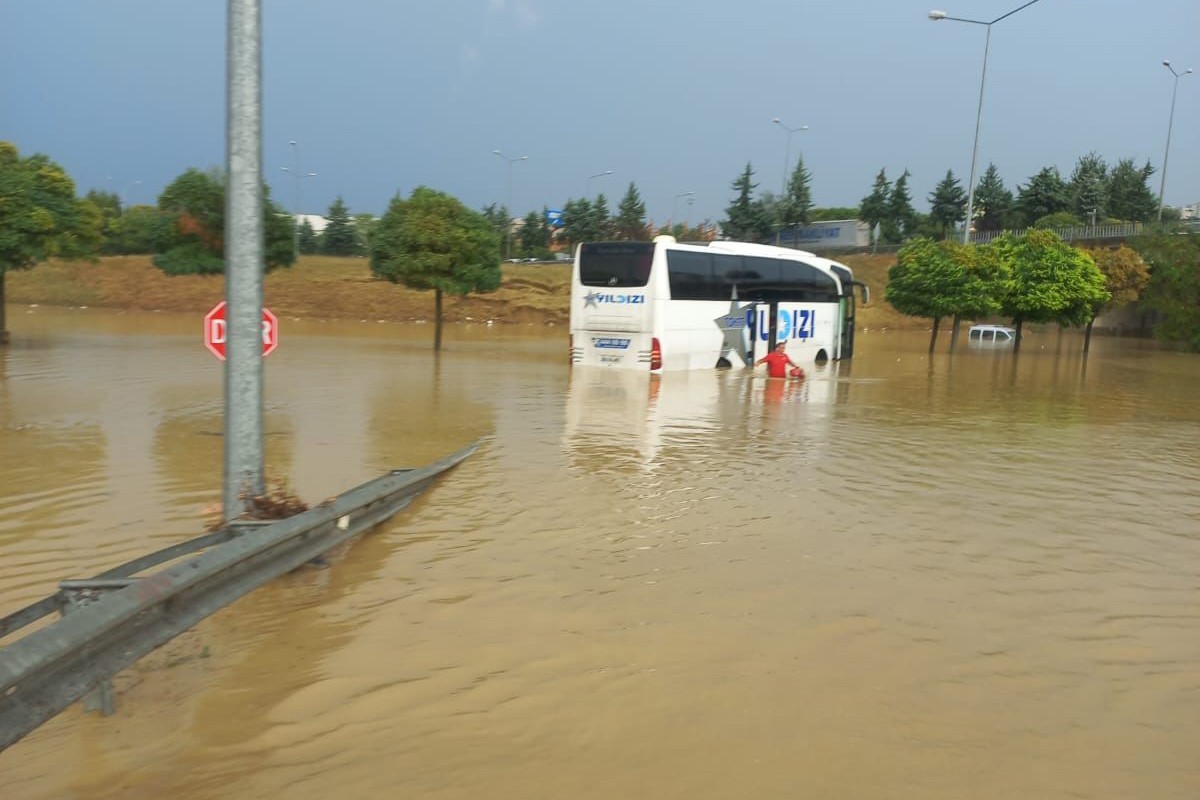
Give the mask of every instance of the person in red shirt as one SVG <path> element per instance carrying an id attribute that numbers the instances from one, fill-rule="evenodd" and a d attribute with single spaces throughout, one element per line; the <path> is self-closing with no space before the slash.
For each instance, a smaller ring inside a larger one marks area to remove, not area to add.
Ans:
<path id="1" fill-rule="evenodd" d="M 788 367 L 792 367 L 791 376 L 800 378 L 804 376 L 803 370 L 790 359 L 786 352 L 786 342 L 778 342 L 774 350 L 755 362 L 755 366 L 766 363 L 768 368 L 768 376 L 772 378 L 787 378 L 789 374 Z"/>

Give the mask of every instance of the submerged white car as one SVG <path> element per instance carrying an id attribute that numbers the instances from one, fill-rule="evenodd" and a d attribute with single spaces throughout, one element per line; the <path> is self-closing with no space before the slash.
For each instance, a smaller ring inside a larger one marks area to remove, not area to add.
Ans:
<path id="1" fill-rule="evenodd" d="M 1012 345 L 1015 341 L 1016 330 L 1012 328 L 998 325 L 973 325 L 968 332 L 968 343 L 974 345 L 986 345 L 995 346 Z"/>

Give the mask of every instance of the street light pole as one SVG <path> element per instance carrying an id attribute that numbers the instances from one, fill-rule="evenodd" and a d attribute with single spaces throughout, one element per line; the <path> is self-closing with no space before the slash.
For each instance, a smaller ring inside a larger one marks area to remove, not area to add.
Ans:
<path id="1" fill-rule="evenodd" d="M 509 218 L 505 220 L 506 242 L 505 259 L 511 258 L 512 203 L 513 171 L 513 166 L 515 163 L 528 160 L 528 156 L 512 157 L 507 156 L 497 149 L 492 153 L 502 158 L 508 162 L 508 198 L 506 210 L 506 214 Z"/>
<path id="2" fill-rule="evenodd" d="M 1167 167 L 1173 123 L 1173 118 L 1179 78 L 1194 71 L 1190 67 L 1182 72 L 1177 72 L 1168 60 L 1163 60 L 1163 64 L 1174 76 L 1168 131 L 1160 184 L 1160 204 L 1158 212 L 1158 223 L 1162 222 L 1163 213 L 1165 202 L 1165 186 Z"/>
<path id="3" fill-rule="evenodd" d="M 674 224 L 674 216 L 676 209 L 676 204 L 678 199 L 684 197 L 691 197 L 695 195 L 695 191 L 688 191 L 677 194 L 673 197 L 672 210 L 668 226 L 673 232 Z"/>
<path id="4" fill-rule="evenodd" d="M 587 182 L 585 185 L 585 193 L 584 197 L 587 198 L 590 194 L 590 183 L 593 179 L 613 174 L 615 171 L 610 169 L 593 175 L 588 176 Z"/>
<path id="5" fill-rule="evenodd" d="M 808 130 L 809 126 L 803 125 L 796 128 L 789 127 L 778 118 L 774 118 L 773 123 L 778 125 L 784 129 L 787 133 L 787 141 L 785 149 L 785 156 L 781 194 L 781 199 L 787 195 L 788 171 L 790 160 L 790 147 L 791 135 L 796 132 Z"/>
<path id="6" fill-rule="evenodd" d="M 989 51 L 991 26 L 1004 19 L 1015 14 L 1040 0 L 1030 0 L 1022 5 L 990 21 L 984 21 L 948 16 L 944 11 L 933 10 L 928 13 L 929 19 L 933 21 L 949 20 L 985 26 L 986 30 L 985 45 L 982 68 L 969 182 L 967 214 L 964 225 L 963 244 L 969 243 L 973 220 L 975 187 L 978 148 L 981 126 L 981 117 Z"/>
<path id="7" fill-rule="evenodd" d="M 294 189 L 293 248 L 294 256 L 299 257 L 299 234 L 302 214 L 301 205 L 301 185 L 304 178 L 317 177 L 316 173 L 302 173 L 300 169 L 300 159 L 298 141 L 292 140 L 288 143 L 293 149 L 293 168 L 281 167 L 281 170 L 290 174 L 294 181 Z"/>

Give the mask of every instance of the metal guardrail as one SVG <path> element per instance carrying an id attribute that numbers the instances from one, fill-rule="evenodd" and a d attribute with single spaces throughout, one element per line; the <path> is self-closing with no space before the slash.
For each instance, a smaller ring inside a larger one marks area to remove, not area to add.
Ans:
<path id="1" fill-rule="evenodd" d="M 83 581 L 63 581 L 57 593 L 0 620 L 0 638 L 59 610 L 64 617 L 0 649 L 0 752 L 93 690 L 107 713 L 111 711 L 111 679 L 121 670 L 225 606 L 276 577 L 297 568 L 396 514 L 442 473 L 469 457 L 479 447 L 477 442 L 441 460 L 417 469 L 393 471 L 298 515 L 272 523 L 234 523 L 218 531 L 142 557 Z M 137 573 L 204 548 L 203 553 L 145 577 L 135 577 Z"/>

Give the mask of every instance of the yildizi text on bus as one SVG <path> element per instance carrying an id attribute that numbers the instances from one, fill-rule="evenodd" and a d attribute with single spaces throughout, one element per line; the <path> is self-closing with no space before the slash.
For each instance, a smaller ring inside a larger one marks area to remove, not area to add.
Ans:
<path id="1" fill-rule="evenodd" d="M 849 267 L 807 252 L 765 245 L 725 241 L 694 244 L 679 243 L 671 236 L 657 236 L 653 242 L 608 242 L 579 244 L 573 267 L 570 321 L 572 364 L 655 371 L 703 369 L 751 365 L 781 341 L 787 341 L 789 356 L 798 363 L 843 359 L 854 354 L 855 286 L 862 289 L 863 304 L 868 302 L 867 286 L 856 281 Z"/>

